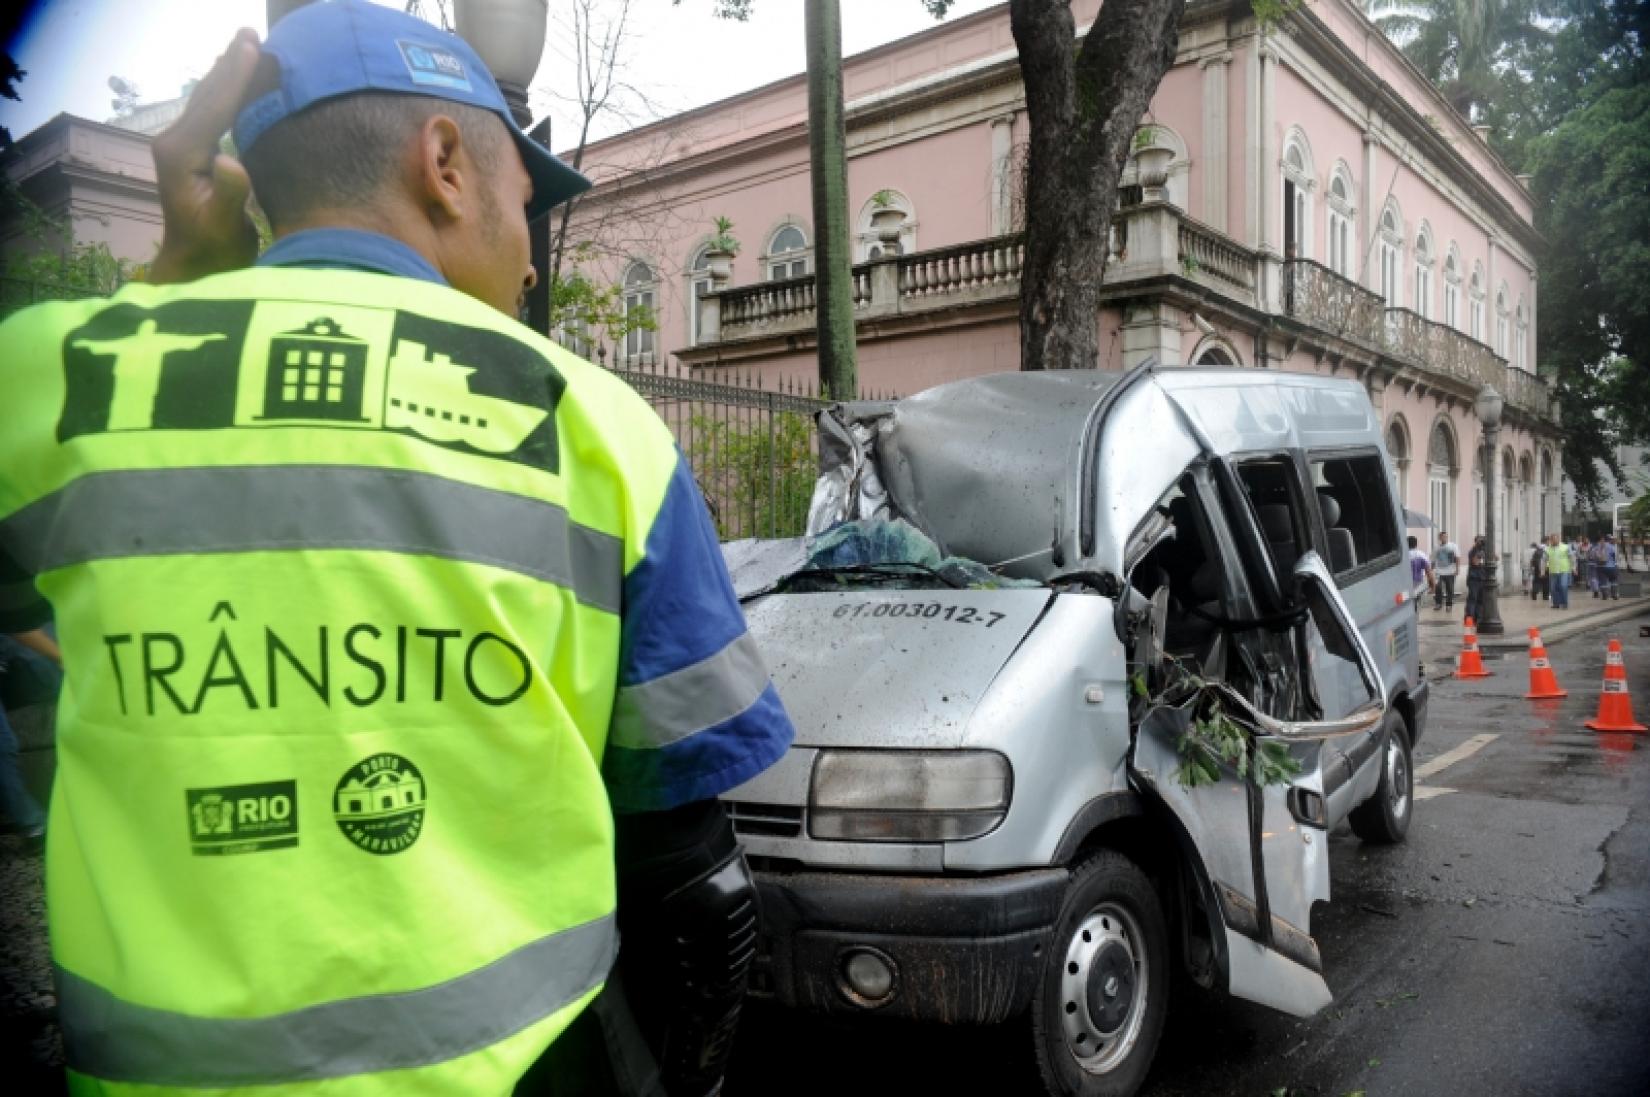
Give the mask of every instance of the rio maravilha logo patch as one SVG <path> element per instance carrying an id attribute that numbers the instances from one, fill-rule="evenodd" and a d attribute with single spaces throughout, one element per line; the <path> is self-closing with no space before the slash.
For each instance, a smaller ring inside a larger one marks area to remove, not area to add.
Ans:
<path id="1" fill-rule="evenodd" d="M 344 774 L 335 788 L 333 807 L 336 820 L 344 835 L 358 847 L 373 854 L 386 855 L 404 851 L 416 841 L 423 828 L 427 791 L 422 774 L 410 761 L 396 754 L 381 753 L 359 762 Z"/>

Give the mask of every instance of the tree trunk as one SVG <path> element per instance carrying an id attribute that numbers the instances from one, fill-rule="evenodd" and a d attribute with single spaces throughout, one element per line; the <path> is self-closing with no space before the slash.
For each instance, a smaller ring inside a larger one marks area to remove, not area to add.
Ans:
<path id="1" fill-rule="evenodd" d="M 839 0 L 806 0 L 805 11 L 812 200 L 815 234 L 817 341 L 819 379 L 822 390 L 835 400 L 853 400 L 858 395 L 853 300 L 851 241 L 847 217 L 845 117 L 842 82 Z"/>
<path id="2" fill-rule="evenodd" d="M 1021 360 L 1023 369 L 1092 369 L 1098 365 L 1099 300 L 1118 181 L 1139 122 L 1161 79 L 1174 60 L 1184 0 L 1106 0 L 1080 50 L 1075 49 L 1075 27 L 1068 0 L 1010 0 L 1010 15 L 1025 91 L 1029 134 L 1025 255 L 1021 284 Z"/>

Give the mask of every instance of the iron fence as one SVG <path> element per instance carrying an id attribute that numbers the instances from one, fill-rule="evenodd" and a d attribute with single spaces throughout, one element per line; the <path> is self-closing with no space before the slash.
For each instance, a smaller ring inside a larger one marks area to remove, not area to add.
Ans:
<path id="1" fill-rule="evenodd" d="M 106 291 L 12 277 L 0 276 L 0 319 L 28 306 L 45 301 L 79 299 L 105 295 Z"/>
<path id="2" fill-rule="evenodd" d="M 694 370 L 669 357 L 615 362 L 611 370 L 645 398 L 671 431 L 690 466 L 722 540 L 802 535 L 818 467 L 817 413 L 831 402 L 821 398 L 812 380 L 766 379 L 755 373 L 713 367 Z M 862 399 L 894 399 L 891 393 L 860 393 Z M 597 352 L 597 362 L 607 366 L 605 347 Z M 702 376 L 715 370 L 716 381 Z"/>

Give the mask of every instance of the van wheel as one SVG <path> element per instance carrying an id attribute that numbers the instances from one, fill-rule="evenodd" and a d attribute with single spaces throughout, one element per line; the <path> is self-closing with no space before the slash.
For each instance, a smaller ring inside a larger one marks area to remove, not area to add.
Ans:
<path id="1" fill-rule="evenodd" d="M 1099 851 L 1076 865 L 1043 964 L 1031 1017 L 1034 1051 L 1047 1091 L 1059 1097 L 1125 1097 L 1136 1092 L 1150 1067 L 1165 1021 L 1170 973 L 1165 922 L 1159 899 L 1147 878 L 1131 861 L 1114 851 Z"/>
<path id="2" fill-rule="evenodd" d="M 1413 809 L 1413 771 L 1407 727 L 1401 716 L 1393 711 L 1387 718 L 1381 776 L 1376 794 L 1349 814 L 1351 830 L 1363 841 L 1374 844 L 1396 844 L 1404 841 Z"/>

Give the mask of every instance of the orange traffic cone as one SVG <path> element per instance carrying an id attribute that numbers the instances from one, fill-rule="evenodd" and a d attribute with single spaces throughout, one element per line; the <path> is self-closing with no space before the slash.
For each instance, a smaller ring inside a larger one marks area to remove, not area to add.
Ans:
<path id="1" fill-rule="evenodd" d="M 1476 625 L 1473 618 L 1469 617 L 1465 619 L 1464 646 L 1459 658 L 1457 671 L 1454 678 L 1477 678 L 1493 676 L 1486 670 L 1478 647 Z"/>
<path id="2" fill-rule="evenodd" d="M 1528 699 L 1548 699 L 1567 697 L 1567 691 L 1559 687 L 1556 677 L 1546 653 L 1538 628 L 1532 626 L 1529 630 L 1530 652 L 1530 689 L 1524 696 Z"/>
<path id="3" fill-rule="evenodd" d="M 1610 639 L 1608 647 L 1602 689 L 1598 712 L 1594 719 L 1584 722 L 1586 727 L 1596 731 L 1611 732 L 1645 732 L 1650 730 L 1634 721 L 1631 706 L 1620 640 Z"/>

